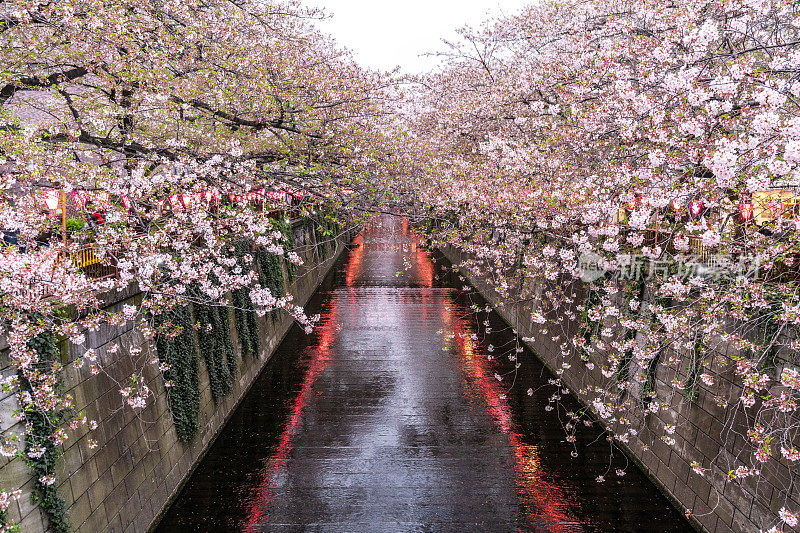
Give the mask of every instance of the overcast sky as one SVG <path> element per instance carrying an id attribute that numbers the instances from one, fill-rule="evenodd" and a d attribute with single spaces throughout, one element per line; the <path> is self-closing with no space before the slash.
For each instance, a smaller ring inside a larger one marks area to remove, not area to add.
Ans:
<path id="1" fill-rule="evenodd" d="M 424 53 L 441 49 L 441 38 L 453 38 L 455 29 L 467 25 L 477 26 L 491 14 L 512 14 L 536 0 L 306 0 L 307 5 L 325 8 L 333 18 L 319 23 L 320 28 L 334 37 L 339 44 L 350 49 L 362 65 L 387 71 L 399 65 L 406 73 L 422 72 L 432 67 L 436 60 L 418 56 Z"/>

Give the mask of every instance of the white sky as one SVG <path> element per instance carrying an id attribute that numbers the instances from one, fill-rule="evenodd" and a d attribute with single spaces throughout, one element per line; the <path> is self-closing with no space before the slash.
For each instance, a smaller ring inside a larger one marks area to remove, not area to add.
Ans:
<path id="1" fill-rule="evenodd" d="M 436 62 L 435 58 L 418 57 L 422 54 L 442 49 L 441 38 L 454 38 L 454 30 L 465 25 L 477 26 L 491 14 L 513 14 L 536 0 L 305 0 L 307 5 L 324 8 L 334 18 L 318 23 L 321 30 L 333 36 L 341 46 L 351 49 L 357 59 L 363 66 L 388 71 L 399 65 L 405 73 L 415 73 L 429 70 Z"/>

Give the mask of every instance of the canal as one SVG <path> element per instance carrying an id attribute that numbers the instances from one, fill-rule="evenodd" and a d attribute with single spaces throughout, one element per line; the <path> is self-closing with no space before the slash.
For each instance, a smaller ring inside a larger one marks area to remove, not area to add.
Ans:
<path id="1" fill-rule="evenodd" d="M 385 216 L 365 228 L 306 308 L 322 318 L 310 336 L 294 326 L 158 526 L 157 531 L 383 532 L 498 531 L 605 532 L 621 531 L 692 532 L 685 519 L 638 469 L 617 452 L 611 460 L 607 441 L 593 427 L 579 433 L 575 448 L 565 445 L 563 412 L 544 410 L 555 389 L 546 382 L 553 377 L 526 348 L 517 353 L 518 339 L 494 312 L 474 312 L 487 304 L 473 291 L 465 291 L 445 260 L 417 246 L 417 239 L 403 219 Z M 617 468 L 626 468 L 624 477 L 614 474 Z"/>

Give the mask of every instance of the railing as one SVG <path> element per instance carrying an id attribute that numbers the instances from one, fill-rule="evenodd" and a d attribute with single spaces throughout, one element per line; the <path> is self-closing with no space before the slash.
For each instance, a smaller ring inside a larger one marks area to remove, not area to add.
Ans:
<path id="1" fill-rule="evenodd" d="M 87 246 L 80 249 L 72 255 L 72 262 L 86 275 L 94 279 L 101 279 L 118 276 L 118 271 L 115 259 L 101 248 L 97 246 Z"/>

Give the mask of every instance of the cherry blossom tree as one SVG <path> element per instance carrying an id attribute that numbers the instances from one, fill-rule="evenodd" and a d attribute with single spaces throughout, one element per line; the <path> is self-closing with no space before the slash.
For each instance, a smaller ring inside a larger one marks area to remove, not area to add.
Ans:
<path id="1" fill-rule="evenodd" d="M 692 402 L 700 391 L 728 412 L 726 429 L 747 443 L 722 471 L 719 464 L 694 464 L 695 472 L 735 479 L 756 476 L 773 464 L 793 471 L 798 455 L 797 428 L 800 305 L 797 262 L 800 258 L 795 192 L 778 199 L 764 191 L 797 187 L 800 175 L 800 9 L 789 1 L 546 1 L 477 29 L 463 29 L 458 42 L 448 43 L 441 70 L 419 79 L 407 102 L 408 122 L 397 130 L 407 162 L 402 190 L 413 199 L 419 220 L 434 220 L 429 227 L 433 243 L 456 246 L 471 257 L 463 266 L 493 281 L 498 293 L 512 301 L 536 303 L 530 319 L 560 343 L 566 369 L 576 354 L 601 385 L 580 391 L 616 440 L 626 442 L 646 425 L 643 413 L 670 410 L 676 401 Z M 769 528 L 796 522 L 797 510 L 790 500 Z M 659 437 L 674 446 L 675 425 L 666 425 Z M 657 391 L 656 376 L 672 385 Z"/>
<path id="2" fill-rule="evenodd" d="M 251 309 L 261 314 L 283 308 L 308 329 L 314 322 L 289 297 L 264 287 L 251 267 L 255 251 L 237 259 L 232 250 L 243 239 L 255 248 L 298 264 L 300 257 L 287 247 L 277 211 L 287 210 L 286 198 L 301 199 L 301 211 L 343 218 L 375 190 L 375 171 L 385 144 L 379 129 L 393 91 L 383 76 L 362 69 L 312 24 L 322 14 L 295 1 L 268 3 L 247 0 L 154 2 L 74 0 L 14 0 L 0 4 L 0 225 L 15 242 L 0 254 L 2 331 L 10 346 L 9 357 L 19 374 L 5 381 L 4 388 L 18 391 L 24 417 L 34 412 L 56 412 L 71 408 L 72 398 L 58 393 L 55 385 L 62 363 L 42 362 L 35 344 L 45 336 L 64 336 L 78 348 L 84 344 L 86 330 L 132 321 L 148 340 L 156 336 L 153 317 L 177 304 L 231 305 L 228 294 L 244 288 Z M 143 293 L 142 304 L 114 314 L 101 310 L 102 294 L 133 285 Z M 65 228 L 49 214 L 48 202 L 94 221 L 91 233 L 67 239 Z M 69 430 L 91 422 L 78 413 L 41 436 L 29 419 L 27 440 L 57 445 L 69 438 Z M 75 259 L 88 245 L 98 262 L 114 265 L 114 277 L 91 276 Z M 132 408 L 142 408 L 151 392 L 135 375 L 120 392 Z M 137 364 L 166 366 L 146 350 L 130 354 Z M 91 365 L 93 373 L 101 371 L 91 350 L 70 365 Z M 4 437 L 3 454 L 18 454 L 20 445 Z M 0 493 L 0 511 L 19 493 Z M 48 473 L 40 483 L 53 484 Z"/>

